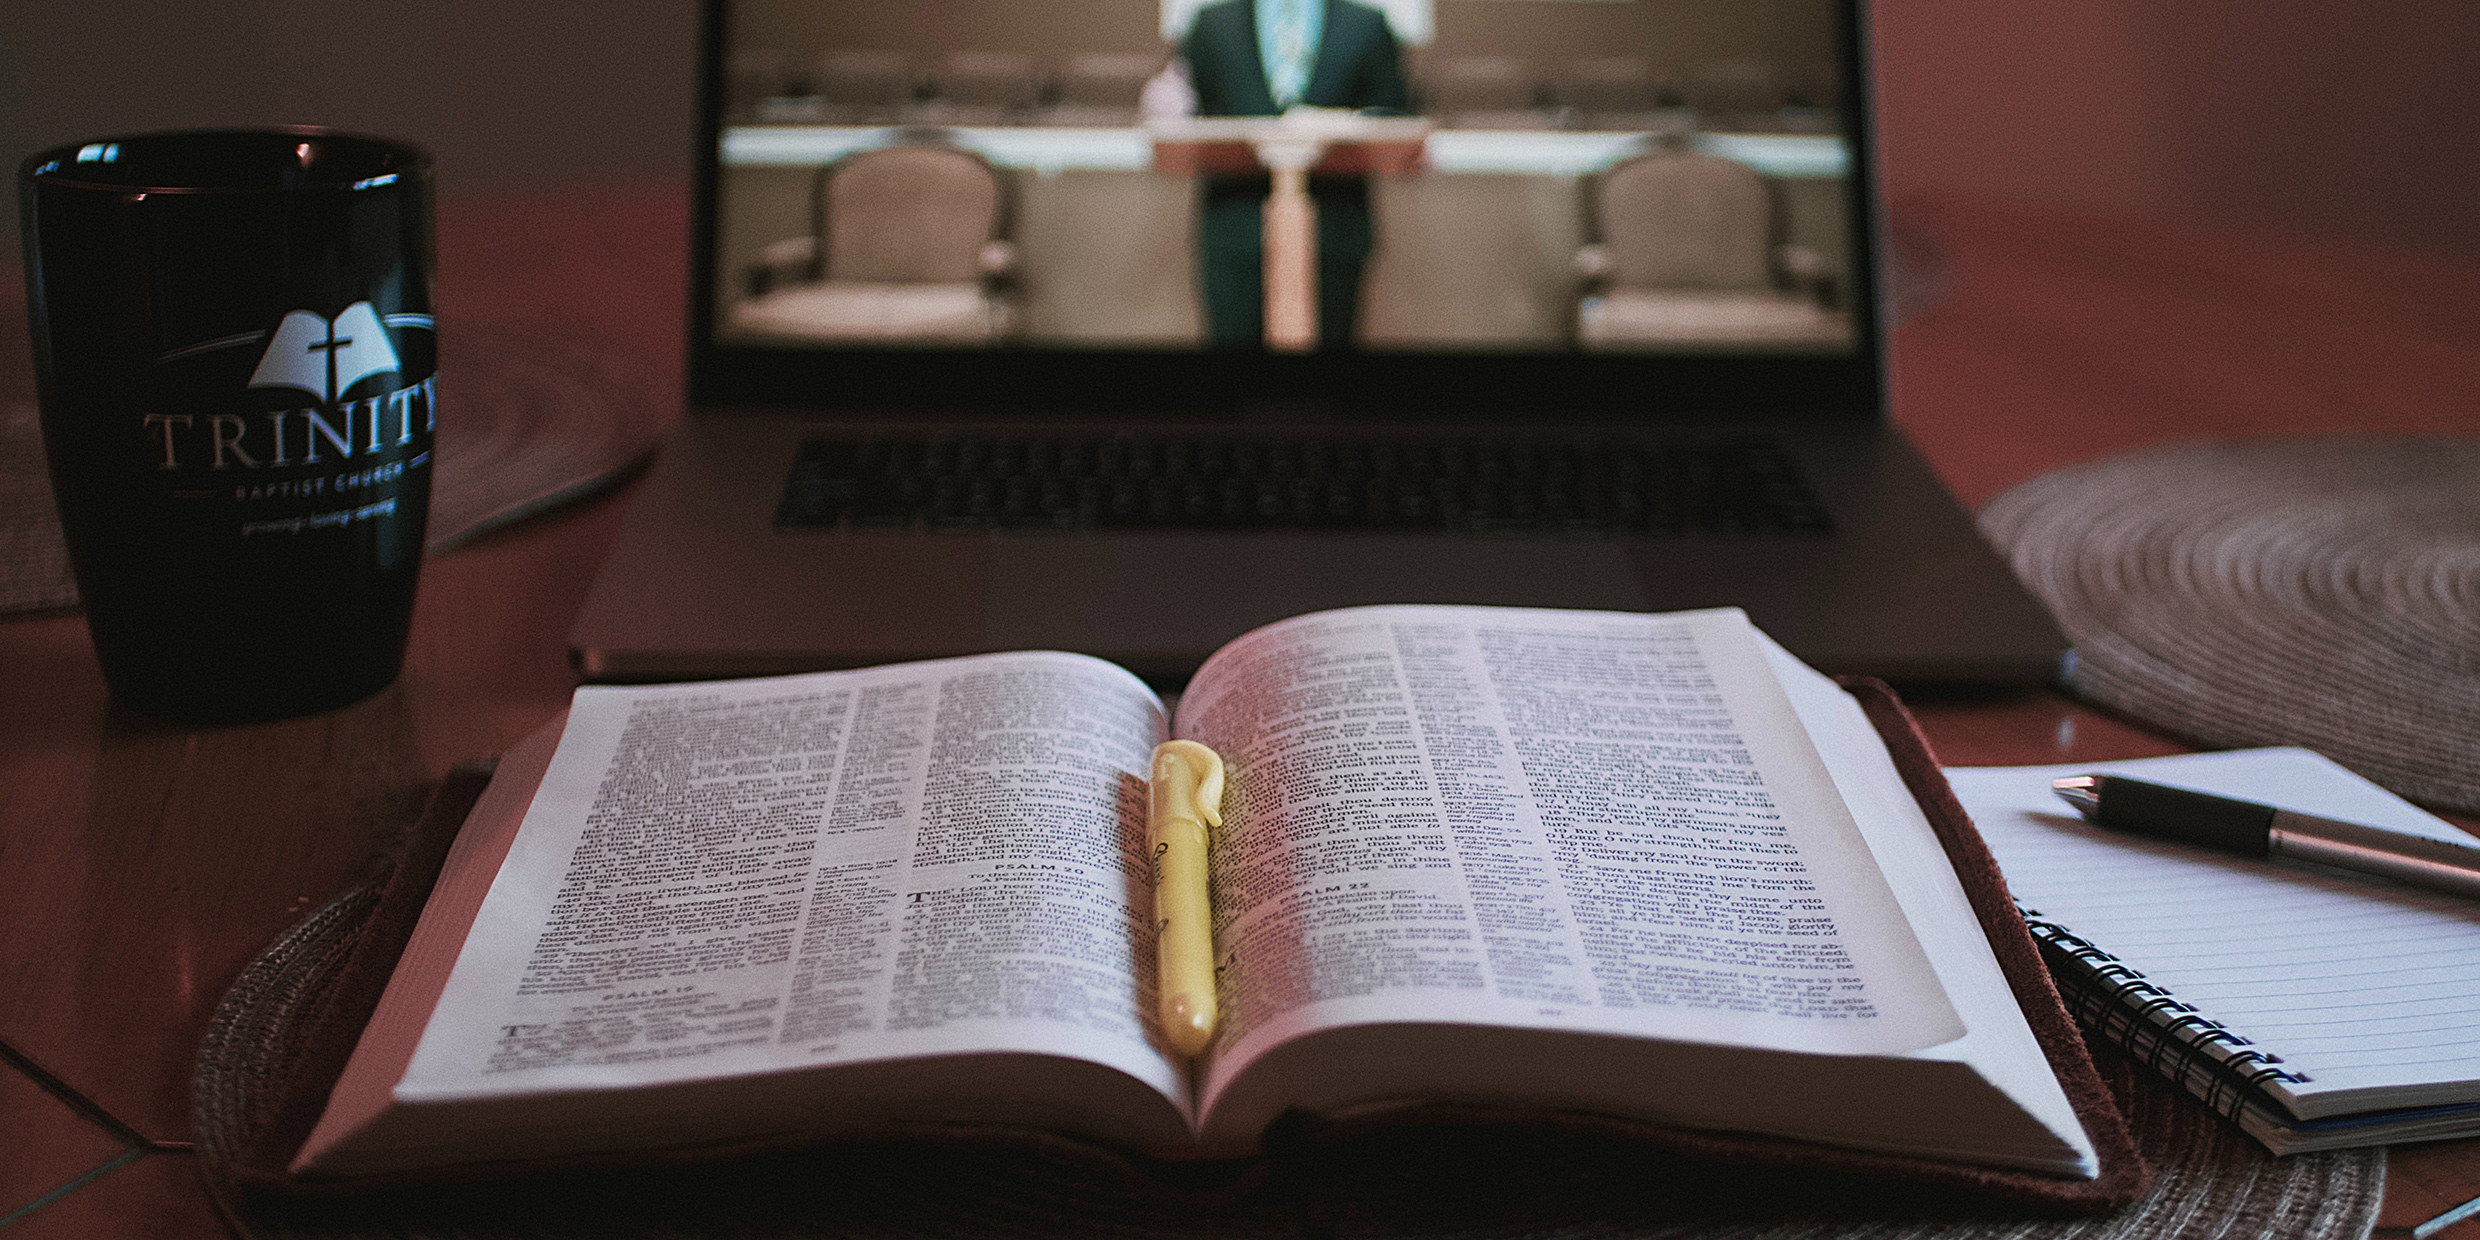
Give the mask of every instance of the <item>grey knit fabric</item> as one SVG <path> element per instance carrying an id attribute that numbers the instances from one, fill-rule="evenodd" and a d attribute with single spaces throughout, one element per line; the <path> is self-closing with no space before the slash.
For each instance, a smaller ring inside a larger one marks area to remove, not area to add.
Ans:
<path id="1" fill-rule="evenodd" d="M 2084 697 L 2209 746 L 2289 744 L 2313 748 L 2414 801 L 2480 812 L 2480 438 L 2309 437 L 2176 443 L 2059 470 L 2019 485 L 1985 505 L 1978 522 L 2025 583 L 2051 607 L 2075 648 L 2069 686 Z"/>

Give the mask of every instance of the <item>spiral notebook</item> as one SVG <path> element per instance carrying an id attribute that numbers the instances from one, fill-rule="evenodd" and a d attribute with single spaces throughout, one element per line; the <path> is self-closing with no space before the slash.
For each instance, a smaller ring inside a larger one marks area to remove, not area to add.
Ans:
<path id="1" fill-rule="evenodd" d="M 2123 834 L 2086 823 L 2050 793 L 2052 778 L 2101 770 L 2434 837 L 2469 841 L 2470 837 L 2314 752 L 2275 748 L 2065 766 L 1946 769 L 1951 785 L 1994 853 L 2068 1004 L 2080 1023 L 2181 1083 L 2278 1154 L 2468 1136 L 2480 1127 L 2480 903 L 2326 869 L 2248 859 Z"/>

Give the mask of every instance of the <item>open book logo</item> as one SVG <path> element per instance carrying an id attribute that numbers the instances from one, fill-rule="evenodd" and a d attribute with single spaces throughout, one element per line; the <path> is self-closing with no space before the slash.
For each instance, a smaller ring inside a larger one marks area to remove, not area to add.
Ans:
<path id="1" fill-rule="evenodd" d="M 291 310 L 278 325 L 247 385 L 251 388 L 289 387 L 303 391 L 327 404 L 333 404 L 340 394 L 365 377 L 400 370 L 400 361 L 376 311 L 367 300 L 351 304 L 331 321 L 309 310 Z"/>

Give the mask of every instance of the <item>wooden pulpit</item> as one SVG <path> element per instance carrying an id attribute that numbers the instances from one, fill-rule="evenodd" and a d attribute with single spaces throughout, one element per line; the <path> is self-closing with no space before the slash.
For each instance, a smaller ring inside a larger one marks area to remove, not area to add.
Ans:
<path id="1" fill-rule="evenodd" d="M 1265 342 L 1270 351 L 1301 352 L 1315 348 L 1318 336 L 1316 211 L 1306 187 L 1310 172 L 1332 175 L 1408 174 L 1421 168 L 1424 141 L 1433 126 L 1425 117 L 1368 117 L 1352 110 L 1296 107 L 1278 117 L 1199 117 L 1149 121 L 1154 169 L 1172 174 L 1269 172 L 1272 183 L 1263 214 Z"/>

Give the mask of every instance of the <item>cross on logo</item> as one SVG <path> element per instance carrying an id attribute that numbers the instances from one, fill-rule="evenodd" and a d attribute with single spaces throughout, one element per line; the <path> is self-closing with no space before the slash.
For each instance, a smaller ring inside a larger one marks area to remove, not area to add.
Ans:
<path id="1" fill-rule="evenodd" d="M 308 310 L 289 311 L 277 328 L 248 384 L 250 388 L 287 387 L 304 391 L 327 404 L 333 404 L 345 390 L 368 375 L 397 371 L 401 364 L 379 317 L 368 301 L 352 303 L 332 321 Z"/>

